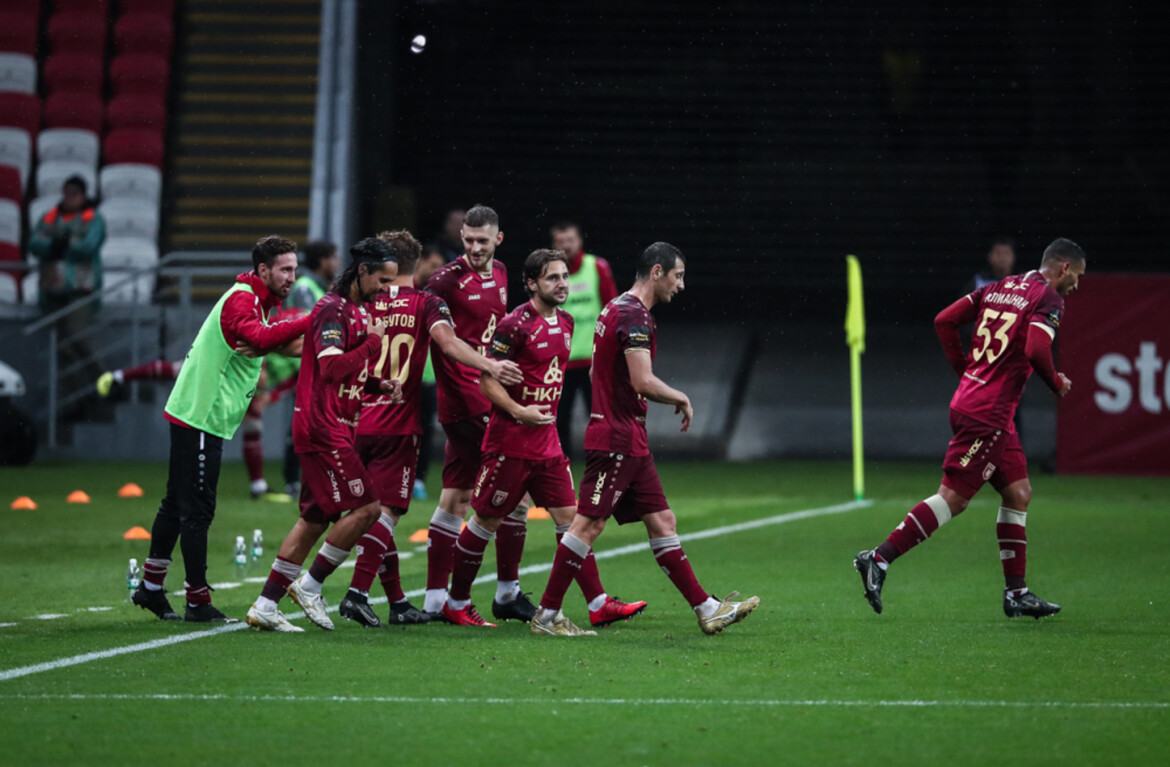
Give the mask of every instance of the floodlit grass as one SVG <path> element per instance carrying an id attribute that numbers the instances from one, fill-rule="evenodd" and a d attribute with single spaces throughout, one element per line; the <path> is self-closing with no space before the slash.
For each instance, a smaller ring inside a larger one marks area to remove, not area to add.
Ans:
<path id="1" fill-rule="evenodd" d="M 1030 586 L 1065 609 L 1049 621 L 1004 619 L 995 531 L 996 496 L 988 489 L 958 518 L 890 570 L 881 617 L 868 608 L 850 558 L 881 541 L 911 506 L 937 488 L 938 468 L 930 464 L 886 463 L 869 465 L 871 506 L 684 543 L 701 582 L 712 591 L 761 595 L 761 610 L 721 636 L 707 637 L 646 549 L 600 561 L 609 593 L 650 602 L 646 615 L 577 641 L 530 636 L 524 624 L 479 631 L 443 625 L 369 631 L 339 619 L 337 630 L 290 635 L 227 630 L 188 641 L 8 678 L 5 671 L 207 630 L 160 622 L 126 602 L 124 574 L 129 557 L 145 558 L 147 545 L 120 538 L 133 524 L 149 527 L 165 486 L 165 466 L 145 464 L 46 465 L 1 470 L 0 607 L 0 627 L 0 749 L 5 763 L 174 764 L 327 764 L 340 763 L 561 765 L 704 764 L 1138 764 L 1159 762 L 1170 742 L 1170 561 L 1163 553 L 1170 529 L 1165 502 L 1170 480 L 1036 476 L 1029 525 Z M 660 468 L 683 534 L 849 501 L 851 474 L 845 463 L 772 462 L 751 464 L 663 463 Z M 265 575 L 275 548 L 295 518 L 295 505 L 250 501 L 241 466 L 225 466 L 210 547 L 212 583 L 230 584 Z M 428 521 L 434 502 L 418 502 L 398 530 L 406 590 L 422 588 L 426 554 L 405 539 Z M 258 527 L 266 534 L 266 556 L 242 572 L 231 563 L 232 541 Z M 551 521 L 532 521 L 524 565 L 548 564 L 554 548 Z M 260 584 L 217 590 L 216 605 L 242 619 Z M 644 529 L 612 525 L 599 540 L 598 553 L 645 540 Z M 351 571 L 342 569 L 325 587 L 330 603 L 338 603 Z M 581 624 L 588 617 L 575 586 L 564 609 Z M 538 598 L 547 576 L 545 571 L 524 575 L 521 584 Z M 118 499 L 115 490 L 127 481 L 142 485 L 145 499 Z M 31 495 L 41 507 L 35 512 L 7 510 L 17 495 Z M 495 586 L 483 583 L 472 594 L 486 614 Z M 78 488 L 94 497 L 90 505 L 66 505 L 65 495 Z M 167 586 L 180 588 L 183 568 L 177 558 Z M 482 573 L 495 572 L 491 548 Z"/>

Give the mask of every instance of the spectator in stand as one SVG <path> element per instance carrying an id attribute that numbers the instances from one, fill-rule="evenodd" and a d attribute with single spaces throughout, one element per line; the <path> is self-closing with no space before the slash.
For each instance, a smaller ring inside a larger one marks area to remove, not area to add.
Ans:
<path id="1" fill-rule="evenodd" d="M 1016 261 L 1015 244 L 1013 238 L 1002 236 L 992 240 L 987 256 L 987 267 L 974 275 L 971 281 L 966 284 L 964 296 L 985 285 L 996 282 L 1011 274 Z"/>
<path id="2" fill-rule="evenodd" d="M 105 224 L 93 201 L 87 197 L 87 183 L 81 176 L 74 175 L 64 181 L 61 201 L 44 215 L 34 228 L 29 243 L 30 250 L 39 260 L 39 301 L 42 311 L 48 315 L 102 288 L 100 249 L 105 237 Z M 58 336 L 58 371 L 64 371 L 75 365 L 73 372 L 65 373 L 66 393 L 76 392 L 87 388 L 102 373 L 103 365 L 94 353 L 88 339 L 77 335 L 90 326 L 101 302 L 95 300 L 84 307 L 63 316 L 57 324 Z M 81 409 L 73 415 L 82 415 Z"/>
<path id="3" fill-rule="evenodd" d="M 560 250 L 569 255 L 569 296 L 562 308 L 572 316 L 577 331 L 573 336 L 569 360 L 565 371 L 562 397 L 557 418 L 557 433 L 566 456 L 580 455 L 582 447 L 571 440 L 573 410 L 578 393 L 583 397 L 585 416 L 581 427 L 588 425 L 592 393 L 590 375 L 593 342 L 592 331 L 603 309 L 618 293 L 612 271 L 606 260 L 585 252 L 579 225 L 569 221 L 555 223 L 550 231 L 553 249 Z"/>
<path id="4" fill-rule="evenodd" d="M 452 208 L 446 214 L 443 229 L 438 238 L 438 243 L 445 263 L 450 263 L 464 253 L 464 247 L 461 233 L 466 211 L 462 208 Z"/>
<path id="5" fill-rule="evenodd" d="M 425 482 L 432 456 L 434 424 L 437 411 L 437 386 L 431 356 L 428 355 L 423 375 L 420 397 L 420 415 L 423 431 L 420 442 L 420 456 L 412 496 L 417 500 L 426 500 Z M 424 289 L 429 279 L 445 262 L 442 249 L 438 243 L 431 243 L 424 247 L 422 256 L 415 267 L 414 284 L 417 289 Z"/>

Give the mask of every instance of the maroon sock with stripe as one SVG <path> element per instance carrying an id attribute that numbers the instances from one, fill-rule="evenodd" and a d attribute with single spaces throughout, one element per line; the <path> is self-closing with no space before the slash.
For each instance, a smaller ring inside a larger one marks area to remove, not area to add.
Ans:
<path id="1" fill-rule="evenodd" d="M 497 579 L 502 582 L 519 580 L 519 570 L 526 540 L 527 527 L 526 522 L 511 515 L 502 520 L 496 535 Z"/>
<path id="2" fill-rule="evenodd" d="M 480 570 L 486 549 L 492 538 L 492 533 L 479 525 L 473 517 L 460 535 L 455 546 L 455 558 L 451 581 L 450 599 L 456 601 L 469 600 L 472 583 Z"/>
<path id="3" fill-rule="evenodd" d="M 710 595 L 699 583 L 681 546 L 678 534 L 650 539 L 650 547 L 660 567 L 683 596 L 692 608 L 704 603 Z"/>
<path id="4" fill-rule="evenodd" d="M 356 548 L 358 555 L 355 564 L 355 569 L 349 588 L 367 594 L 382 565 L 384 555 L 392 538 L 390 529 L 391 525 L 389 515 L 383 513 L 358 542 Z"/>
<path id="5" fill-rule="evenodd" d="M 585 542 L 570 533 L 565 533 L 557 548 L 546 589 L 540 600 L 540 607 L 554 611 L 560 610 L 563 604 L 564 595 L 577 576 L 586 560 L 590 557 L 591 549 Z"/>
<path id="6" fill-rule="evenodd" d="M 301 569 L 301 564 L 277 556 L 273 564 L 266 582 L 262 589 L 261 596 L 278 603 L 286 593 L 289 585 L 299 576 Z"/>
<path id="7" fill-rule="evenodd" d="M 1026 587 L 1025 577 L 1026 569 L 1026 512 L 1000 507 L 997 519 L 997 535 L 1006 588 L 1012 590 L 1019 590 Z"/>
<path id="8" fill-rule="evenodd" d="M 951 519 L 953 515 L 947 503 L 940 495 L 936 494 L 913 507 L 904 520 L 892 531 L 887 540 L 877 547 L 876 552 L 885 562 L 890 563 L 931 536 L 936 530 Z"/>

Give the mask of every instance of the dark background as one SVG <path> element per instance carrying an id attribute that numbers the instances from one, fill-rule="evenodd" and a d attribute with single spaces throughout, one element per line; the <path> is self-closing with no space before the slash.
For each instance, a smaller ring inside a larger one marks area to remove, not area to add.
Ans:
<path id="1" fill-rule="evenodd" d="M 359 69 L 361 231 L 403 224 L 429 237 L 439 230 L 447 208 L 482 202 L 498 209 L 506 239 L 499 256 L 516 271 L 526 252 L 547 245 L 547 226 L 566 217 L 582 223 L 589 250 L 610 259 L 622 290 L 631 282 L 633 257 L 654 240 L 672 241 L 688 255 L 688 295 L 665 315 L 787 321 L 844 319 L 846 252 L 862 258 L 871 322 L 922 322 L 951 300 L 983 262 L 991 236 L 1016 236 L 1019 272 L 1036 265 L 1045 244 L 1067 235 L 1086 249 L 1092 271 L 1163 270 L 1167 207 L 1167 86 L 1170 82 L 1160 4 L 988 1 L 900 4 L 893 10 L 857 3 L 578 2 L 435 0 L 428 2 L 366 2 L 361 5 Z M 410 39 L 421 32 L 429 39 L 424 54 L 410 53 Z"/>

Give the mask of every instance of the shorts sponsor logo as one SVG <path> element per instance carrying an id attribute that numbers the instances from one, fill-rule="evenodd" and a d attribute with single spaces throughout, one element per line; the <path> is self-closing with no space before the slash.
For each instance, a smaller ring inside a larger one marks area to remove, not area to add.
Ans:
<path id="1" fill-rule="evenodd" d="M 410 494 L 412 484 L 410 474 L 410 469 L 407 467 L 403 467 L 402 472 L 402 479 L 400 489 L 400 494 L 403 499 L 407 498 Z"/>
<path id="2" fill-rule="evenodd" d="M 350 480 L 348 483 L 348 487 L 350 492 L 353 496 L 358 497 L 364 494 L 364 486 L 362 481 L 359 477 L 359 479 Z"/>
<path id="3" fill-rule="evenodd" d="M 332 490 L 331 494 L 334 502 L 339 502 L 341 499 L 338 482 L 333 471 L 327 469 L 326 472 L 330 481 Z"/>
<path id="4" fill-rule="evenodd" d="M 996 470 L 997 467 L 993 463 L 988 463 L 985 468 L 982 476 L 984 481 L 989 480 Z"/>
<path id="5" fill-rule="evenodd" d="M 491 506 L 498 507 L 502 505 L 508 498 L 508 493 L 503 490 L 498 490 L 494 492 L 491 501 Z"/>
<path id="6" fill-rule="evenodd" d="M 983 439 L 976 439 L 971 446 L 965 455 L 958 460 L 961 467 L 967 467 L 972 459 L 979 451 L 983 445 Z"/>
<path id="7" fill-rule="evenodd" d="M 478 495 L 482 493 L 482 486 L 485 481 L 490 468 L 491 467 L 485 466 L 481 468 L 479 477 L 476 483 L 475 494 Z"/>
<path id="8" fill-rule="evenodd" d="M 594 491 L 591 498 L 592 505 L 599 505 L 601 500 L 601 496 L 607 476 L 607 472 L 600 472 L 595 483 Z"/>

